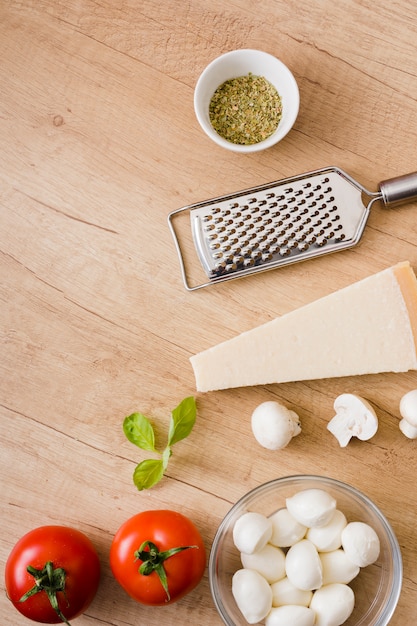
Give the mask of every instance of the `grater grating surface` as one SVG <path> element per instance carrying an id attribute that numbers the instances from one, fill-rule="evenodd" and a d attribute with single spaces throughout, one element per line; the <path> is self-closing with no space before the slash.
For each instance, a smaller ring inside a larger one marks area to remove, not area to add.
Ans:
<path id="1" fill-rule="evenodd" d="M 413 174 L 380 184 L 380 191 L 372 194 L 339 168 L 330 167 L 185 207 L 171 213 L 168 219 L 179 254 L 184 282 L 187 289 L 192 290 L 211 284 L 270 269 L 354 246 L 360 239 L 373 201 L 382 199 L 388 205 L 417 196 L 417 175 Z M 174 218 L 183 212 L 189 213 L 190 228 L 196 254 L 209 282 L 201 282 L 193 286 L 189 285 L 180 243 L 173 224 Z M 391 200 L 389 193 L 397 190 L 398 184 L 404 178 L 407 184 L 402 184 L 399 196 Z M 363 195 L 369 196 L 370 200 L 366 206 L 363 201 Z"/>

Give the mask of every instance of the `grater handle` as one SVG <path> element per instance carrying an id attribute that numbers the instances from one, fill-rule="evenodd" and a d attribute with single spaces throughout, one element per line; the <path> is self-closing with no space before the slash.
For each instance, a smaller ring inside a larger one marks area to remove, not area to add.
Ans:
<path id="1" fill-rule="evenodd" d="M 379 188 L 383 202 L 387 206 L 394 206 L 413 200 L 417 200 L 417 172 L 393 178 L 383 181 L 379 184 Z"/>

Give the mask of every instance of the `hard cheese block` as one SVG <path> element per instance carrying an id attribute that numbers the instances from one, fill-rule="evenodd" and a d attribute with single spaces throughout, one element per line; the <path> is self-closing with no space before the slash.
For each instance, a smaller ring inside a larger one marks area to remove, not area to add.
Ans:
<path id="1" fill-rule="evenodd" d="M 417 369 L 417 279 L 407 260 L 364 279 L 193 356 L 190 360 L 195 374 L 197 390 L 203 392 L 222 389 L 265 384 L 385 372 L 399 372 Z"/>

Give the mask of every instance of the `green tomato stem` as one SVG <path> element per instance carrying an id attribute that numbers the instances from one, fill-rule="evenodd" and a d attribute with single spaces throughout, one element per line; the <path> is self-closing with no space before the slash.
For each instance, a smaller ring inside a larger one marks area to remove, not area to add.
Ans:
<path id="1" fill-rule="evenodd" d="M 179 547 L 174 548 L 164 551 L 159 551 L 158 547 L 151 541 L 145 541 L 135 553 L 135 560 L 141 560 L 142 562 L 138 570 L 140 574 L 147 576 L 154 572 L 156 573 L 167 596 L 167 600 L 170 601 L 170 595 L 168 586 L 168 582 L 165 569 L 163 563 L 169 558 L 182 551 L 193 548 L 199 548 L 195 545 Z"/>
<path id="2" fill-rule="evenodd" d="M 34 586 L 23 595 L 18 602 L 23 602 L 37 593 L 44 591 L 47 595 L 52 607 L 62 622 L 69 626 L 70 624 L 60 609 L 58 604 L 57 593 L 61 592 L 65 595 L 66 571 L 62 568 L 54 568 L 52 562 L 48 561 L 42 569 L 37 569 L 30 565 L 27 568 L 28 573 L 34 577 L 35 582 Z"/>

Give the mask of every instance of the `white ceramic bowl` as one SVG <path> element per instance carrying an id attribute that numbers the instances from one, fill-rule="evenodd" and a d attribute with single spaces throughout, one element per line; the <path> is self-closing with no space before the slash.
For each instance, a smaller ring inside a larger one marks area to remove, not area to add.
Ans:
<path id="1" fill-rule="evenodd" d="M 278 59 L 270 54 L 262 51 L 249 49 L 241 49 L 226 53 L 212 61 L 201 74 L 197 82 L 194 95 L 194 106 L 197 119 L 205 133 L 220 146 L 236 152 L 246 153 L 259 151 L 271 147 L 284 138 L 295 123 L 299 109 L 299 90 L 295 78 L 287 66 Z M 249 72 L 257 76 L 262 76 L 276 88 L 281 98 L 282 104 L 282 116 L 276 131 L 263 141 L 249 145 L 241 145 L 233 143 L 223 138 L 214 130 L 209 117 L 209 105 L 212 97 L 217 88 L 227 80 L 241 76 L 247 76 Z"/>
<path id="2" fill-rule="evenodd" d="M 387 626 L 397 606 L 402 584 L 402 559 L 399 544 L 391 527 L 384 515 L 369 498 L 351 486 L 331 478 L 307 475 L 299 475 L 273 480 L 256 488 L 241 498 L 229 511 L 220 525 L 213 542 L 209 562 L 209 579 L 212 596 L 217 609 L 224 623 L 228 626 L 248 626 L 236 604 L 232 592 L 232 577 L 235 571 L 242 567 L 239 553 L 234 545 L 232 533 L 235 522 L 246 511 L 255 511 L 269 516 L 285 505 L 285 499 L 304 489 L 315 488 L 324 489 L 336 499 L 338 508 L 344 513 L 349 521 L 362 521 L 372 526 L 379 536 L 380 544 L 380 555 L 375 563 L 361 570 L 359 574 L 350 584 L 355 593 L 355 608 L 349 619 L 345 622 L 344 626 Z"/>

